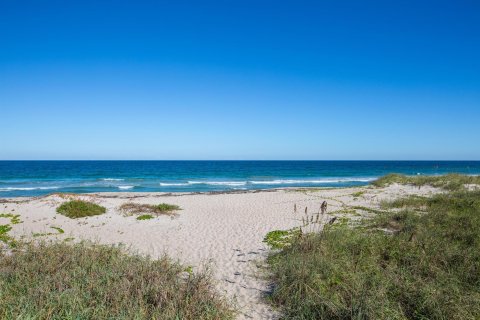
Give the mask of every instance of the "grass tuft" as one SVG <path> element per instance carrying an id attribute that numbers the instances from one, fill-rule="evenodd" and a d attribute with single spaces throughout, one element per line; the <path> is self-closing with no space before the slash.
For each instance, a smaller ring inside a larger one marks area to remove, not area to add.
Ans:
<path id="1" fill-rule="evenodd" d="M 81 200 L 73 200 L 64 203 L 57 208 L 57 213 L 61 214 L 70 218 L 79 218 L 91 216 L 98 215 L 102 214 L 106 212 L 106 208 L 102 206 L 98 205 L 94 203 Z"/>
<path id="2" fill-rule="evenodd" d="M 149 220 L 155 218 L 151 215 L 147 214 L 143 215 L 141 215 L 136 218 L 138 220 Z"/>
<path id="3" fill-rule="evenodd" d="M 208 273 L 183 272 L 186 268 L 164 257 L 156 261 L 137 255 L 127 255 L 118 247 L 105 246 L 82 243 L 72 245 L 64 243 L 56 243 L 24 244 L 22 248 L 9 256 L 0 252 L 0 319 L 7 319 L 232 319 L 233 314 L 226 302 L 212 290 L 211 279 Z"/>
<path id="4" fill-rule="evenodd" d="M 134 203 L 128 202 L 130 203 L 125 203 L 121 205 L 119 209 L 124 212 L 128 215 L 140 214 L 161 215 L 169 215 L 174 216 L 178 210 L 182 210 L 178 205 L 174 205 L 165 203 L 157 204 L 159 205 L 143 204 Z"/>

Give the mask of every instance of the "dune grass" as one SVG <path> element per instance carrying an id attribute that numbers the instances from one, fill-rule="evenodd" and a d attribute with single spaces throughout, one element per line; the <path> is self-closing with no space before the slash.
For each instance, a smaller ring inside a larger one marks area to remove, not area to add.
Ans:
<path id="1" fill-rule="evenodd" d="M 162 203 L 156 205 L 146 204 L 141 204 L 129 202 L 123 204 L 119 207 L 120 211 L 124 212 L 128 215 L 141 214 L 145 215 L 148 214 L 153 215 L 151 214 L 158 215 L 169 215 L 174 216 L 178 210 L 182 209 L 177 205 Z"/>
<path id="2" fill-rule="evenodd" d="M 61 205 L 57 208 L 57 213 L 61 214 L 70 218 L 79 218 L 91 216 L 98 215 L 102 214 L 106 212 L 106 208 L 102 206 L 98 205 L 94 203 L 81 200 L 72 200 L 67 202 L 66 202 Z"/>
<path id="3" fill-rule="evenodd" d="M 480 191 L 457 191 L 426 198 L 414 197 L 383 204 L 385 208 L 402 208 L 380 214 L 371 220 L 365 220 L 358 227 L 340 226 L 327 226 L 321 234 L 304 235 L 282 250 L 271 254 L 268 260 L 271 267 L 274 288 L 270 298 L 271 303 L 283 309 L 285 319 L 480 319 Z"/>
<path id="4" fill-rule="evenodd" d="M 141 215 L 136 218 L 138 220 L 149 220 L 154 218 L 154 216 L 147 214 L 143 215 Z"/>
<path id="5" fill-rule="evenodd" d="M 35 245 L 25 244 L 11 256 L 0 252 L 0 319 L 231 319 L 233 314 L 226 302 L 213 291 L 209 273 L 186 273 L 184 267 L 164 257 L 158 260 L 154 260 L 136 255 L 128 255 L 119 247 L 104 246 L 93 244 L 40 243 Z"/>
<path id="6" fill-rule="evenodd" d="M 421 187 L 427 185 L 440 188 L 451 191 L 457 191 L 465 189 L 465 185 L 469 185 L 473 184 L 480 185 L 480 176 L 472 176 L 457 174 L 449 174 L 437 176 L 410 176 L 399 174 L 389 174 L 372 182 L 373 186 L 382 187 L 395 183 L 404 184 L 408 184 Z"/>

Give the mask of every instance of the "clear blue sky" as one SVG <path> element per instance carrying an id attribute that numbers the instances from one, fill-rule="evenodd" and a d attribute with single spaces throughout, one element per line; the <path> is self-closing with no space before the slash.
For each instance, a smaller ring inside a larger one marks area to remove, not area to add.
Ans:
<path id="1" fill-rule="evenodd" d="M 0 5 L 0 159 L 451 159 L 480 160 L 480 1 L 270 1 L 254 0 L 222 1 L 37 1 L 1 0 Z"/>

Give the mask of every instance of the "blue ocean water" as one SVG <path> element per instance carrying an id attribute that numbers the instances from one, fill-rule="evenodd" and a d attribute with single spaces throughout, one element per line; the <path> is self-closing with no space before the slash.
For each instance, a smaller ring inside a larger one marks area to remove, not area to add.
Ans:
<path id="1" fill-rule="evenodd" d="M 401 173 L 411 175 L 434 175 L 448 173 L 480 174 L 480 161 L 0 161 L 0 197 L 34 196 L 57 192 L 73 192 L 77 193 L 122 191 L 137 192 L 153 191 L 164 192 L 196 192 L 242 190 L 294 187 L 338 187 L 366 185 L 378 177 L 390 173 Z"/>

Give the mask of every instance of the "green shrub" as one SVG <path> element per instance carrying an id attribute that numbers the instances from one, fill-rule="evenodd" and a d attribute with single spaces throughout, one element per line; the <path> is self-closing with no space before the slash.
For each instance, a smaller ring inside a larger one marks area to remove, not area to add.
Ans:
<path id="1" fill-rule="evenodd" d="M 78 218 L 90 216 L 98 215 L 102 214 L 106 212 L 106 208 L 101 206 L 94 203 L 89 202 L 80 200 L 73 200 L 64 203 L 57 208 L 57 213 L 61 214 L 70 218 Z"/>
<path id="2" fill-rule="evenodd" d="M 136 218 L 138 220 L 147 220 L 155 218 L 151 215 L 145 214 L 147 215 L 141 215 Z"/>
<path id="3" fill-rule="evenodd" d="M 270 298 L 273 304 L 284 309 L 284 319 L 480 319 L 480 214 L 480 192 L 457 192 L 449 194 L 440 194 L 430 198 L 419 198 L 414 200 L 414 205 L 424 208 L 424 213 L 407 209 L 399 212 L 381 213 L 372 220 L 366 220 L 357 228 L 347 226 L 327 227 L 323 233 L 296 238 L 292 244 L 279 252 L 272 253 L 268 260 L 271 267 L 274 288 Z"/>
<path id="4" fill-rule="evenodd" d="M 159 212 L 166 212 L 180 210 L 180 208 L 178 205 L 174 205 L 165 203 L 160 203 L 162 204 L 154 205 L 156 211 Z"/>
<path id="5" fill-rule="evenodd" d="M 42 244 L 26 244 L 12 255 L 6 255 L 0 252 L 0 319 L 229 319 L 233 318 L 233 314 L 225 301 L 212 290 L 210 276 L 205 273 L 186 273 L 184 267 L 164 257 L 158 260 L 154 260 L 136 255 L 127 255 L 118 247 L 103 246 L 82 243 L 71 245 L 65 243 Z"/>

